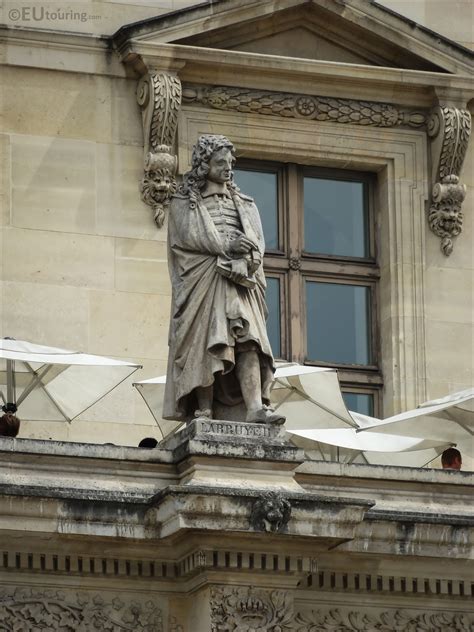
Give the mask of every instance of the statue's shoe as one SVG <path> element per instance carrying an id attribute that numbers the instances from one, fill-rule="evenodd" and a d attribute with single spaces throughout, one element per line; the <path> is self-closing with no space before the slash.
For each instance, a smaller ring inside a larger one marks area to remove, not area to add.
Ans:
<path id="1" fill-rule="evenodd" d="M 282 425 L 286 421 L 286 417 L 275 411 L 269 407 L 265 406 L 259 409 L 252 411 L 248 411 L 246 418 L 246 422 L 253 423 L 262 423 L 274 425 Z"/>
<path id="2" fill-rule="evenodd" d="M 194 419 L 199 419 L 207 421 L 211 421 L 212 419 L 212 411 L 209 409 L 198 409 L 194 411 Z"/>

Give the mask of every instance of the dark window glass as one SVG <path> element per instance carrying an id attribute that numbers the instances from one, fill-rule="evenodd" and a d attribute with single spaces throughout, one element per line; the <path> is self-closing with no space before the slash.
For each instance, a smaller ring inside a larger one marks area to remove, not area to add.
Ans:
<path id="1" fill-rule="evenodd" d="M 307 360 L 321 361 L 339 364 L 351 364 L 366 365 L 371 364 L 370 333 L 370 289 L 365 286 L 351 285 L 306 281 L 307 337 Z"/>
<path id="2" fill-rule="evenodd" d="M 267 250 L 275 250 L 279 248 L 278 229 L 278 205 L 277 182 L 277 174 L 269 172 L 247 171 L 248 170 L 235 169 L 234 174 L 234 178 L 237 185 L 243 193 L 253 197 L 260 213 Z"/>
<path id="3" fill-rule="evenodd" d="M 374 416 L 374 406 L 373 395 L 365 393 L 357 393 L 343 392 L 343 398 L 345 402 L 348 409 L 355 412 L 370 416 Z"/>
<path id="4" fill-rule="evenodd" d="M 331 180 L 312 177 L 304 177 L 304 248 L 306 252 L 362 258 L 369 257 L 367 221 L 367 210 L 365 200 L 364 183 L 338 180 Z"/>
<path id="5" fill-rule="evenodd" d="M 269 313 L 267 324 L 267 331 L 274 356 L 277 358 L 281 357 L 281 332 L 280 293 L 280 283 L 278 278 L 266 276 L 267 285 L 266 294 L 266 300 Z"/>

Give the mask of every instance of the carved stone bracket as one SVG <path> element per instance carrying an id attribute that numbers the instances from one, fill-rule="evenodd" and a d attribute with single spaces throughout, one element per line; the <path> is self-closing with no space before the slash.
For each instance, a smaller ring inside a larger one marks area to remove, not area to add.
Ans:
<path id="1" fill-rule="evenodd" d="M 462 203 L 466 194 L 466 186 L 460 183 L 460 177 L 464 160 L 466 155 L 471 129 L 471 116 L 469 111 L 459 109 L 455 107 L 437 106 L 432 112 L 428 124 L 428 134 L 432 139 L 431 147 L 433 170 L 432 179 L 433 185 L 428 217 L 429 224 L 432 231 L 441 238 L 441 249 L 446 256 L 450 255 L 453 250 L 453 239 L 461 233 L 463 220 Z"/>
<path id="2" fill-rule="evenodd" d="M 427 117 L 425 112 L 405 110 L 390 104 L 339 98 L 326 97 L 220 86 L 202 86 L 187 84 L 183 90 L 183 101 L 187 103 L 197 102 L 215 109 L 236 111 L 246 113 L 269 115 L 291 118 L 300 118 L 321 121 L 370 126 L 385 127 L 407 126 L 416 128 L 425 126 Z"/>
<path id="3" fill-rule="evenodd" d="M 270 591 L 251 587 L 213 587 L 211 591 L 211 632 L 249 632 L 253 631 L 264 632 L 289 632 L 294 629 L 292 624 L 293 616 L 292 598 L 287 591 L 279 590 Z"/>
<path id="4" fill-rule="evenodd" d="M 155 221 L 158 227 L 162 227 L 171 198 L 176 189 L 176 178 L 177 158 L 173 151 L 179 111 L 181 103 L 181 83 L 178 77 L 165 73 L 149 73 L 140 79 L 137 91 L 137 99 L 142 111 L 145 157 L 144 176 L 140 184 L 140 190 L 143 201 L 153 209 Z"/>

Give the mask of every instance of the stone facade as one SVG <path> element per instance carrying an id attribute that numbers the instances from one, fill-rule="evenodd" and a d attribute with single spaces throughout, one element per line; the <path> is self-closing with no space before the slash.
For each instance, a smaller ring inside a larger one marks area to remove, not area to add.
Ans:
<path id="1" fill-rule="evenodd" d="M 242 157 L 369 171 L 376 174 L 380 264 L 380 331 L 385 415 L 472 385 L 473 170 L 469 112 L 473 104 L 472 55 L 457 46 L 362 0 L 299 2 L 223 2 L 117 30 L 127 24 L 191 6 L 192 2 L 84 2 L 89 18 L 15 20 L 10 11 L 25 3 L 4 3 L 0 42 L 0 119 L 0 335 L 138 361 L 144 366 L 141 379 L 165 373 L 170 296 L 166 243 L 166 211 L 174 180 L 189 167 L 191 147 L 201 132 L 230 136 Z M 144 436 L 161 436 L 144 404 L 127 381 L 70 425 L 23 421 L 20 440 L 0 439 L 0 525 L 3 547 L 0 553 L 0 618 L 8 630 L 136 630 L 146 632 L 265 632 L 335 630 L 468 630 L 472 628 L 472 474 L 308 461 L 281 436 L 258 436 L 263 429 L 233 425 L 195 426 L 152 452 L 131 448 Z M 383 3 L 410 16 L 472 48 L 464 29 L 469 19 L 454 20 L 453 3 L 399 3 Z M 460 1 L 458 11 L 473 10 Z"/>
<path id="2" fill-rule="evenodd" d="M 251 424 L 194 422 L 187 431 L 156 450 L 20 439 L 0 439 L 0 524 L 3 552 L 0 558 L 0 611 L 6 630 L 139 630 L 143 632 L 298 631 L 341 630 L 367 632 L 378 630 L 468 631 L 474 624 L 472 597 L 472 473 L 330 463 L 308 461 L 274 429 L 258 441 L 242 435 L 241 429 L 262 434 L 263 427 Z"/>

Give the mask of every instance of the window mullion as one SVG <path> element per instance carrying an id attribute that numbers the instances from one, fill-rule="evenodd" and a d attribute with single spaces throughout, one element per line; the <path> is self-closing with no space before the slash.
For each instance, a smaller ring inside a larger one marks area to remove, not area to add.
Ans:
<path id="1" fill-rule="evenodd" d="M 289 299 L 289 329 L 291 356 L 291 360 L 303 363 L 305 356 L 304 328 L 302 327 L 301 322 L 304 313 L 302 280 L 299 265 L 302 249 L 302 193 L 297 164 L 288 164 L 286 174 L 286 204 L 287 248 L 289 263 L 288 283 Z"/>

